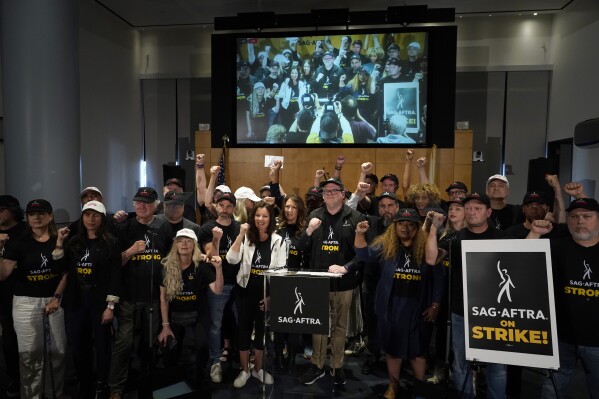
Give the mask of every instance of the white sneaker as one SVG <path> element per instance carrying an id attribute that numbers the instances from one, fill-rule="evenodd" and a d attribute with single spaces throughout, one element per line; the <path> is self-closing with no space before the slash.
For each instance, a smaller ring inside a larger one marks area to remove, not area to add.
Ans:
<path id="1" fill-rule="evenodd" d="M 222 381 L 222 372 L 221 365 L 220 363 L 216 363 L 211 366 L 210 372 L 210 376 L 213 383 L 221 383 Z"/>
<path id="2" fill-rule="evenodd" d="M 262 382 L 264 381 L 265 384 L 270 385 L 274 383 L 273 377 L 267 372 L 262 369 L 258 371 L 252 370 L 252 376 Z"/>
<path id="3" fill-rule="evenodd" d="M 238 375 L 234 381 L 234 384 L 233 384 L 235 388 L 241 388 L 245 386 L 247 381 L 250 377 L 249 373 L 242 370 L 239 375 Z"/>

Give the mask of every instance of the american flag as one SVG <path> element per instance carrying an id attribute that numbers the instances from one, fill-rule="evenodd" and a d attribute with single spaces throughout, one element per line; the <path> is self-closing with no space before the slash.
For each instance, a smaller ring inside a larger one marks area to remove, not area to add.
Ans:
<path id="1" fill-rule="evenodd" d="M 217 185 L 226 185 L 226 145 L 223 145 L 219 161 L 220 170 L 217 181 Z"/>

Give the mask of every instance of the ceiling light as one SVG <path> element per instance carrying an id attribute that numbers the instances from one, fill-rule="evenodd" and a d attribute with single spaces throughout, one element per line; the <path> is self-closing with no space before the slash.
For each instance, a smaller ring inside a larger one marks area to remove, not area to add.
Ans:
<path id="1" fill-rule="evenodd" d="M 536 16 L 539 14 L 536 12 L 534 12 L 533 15 Z"/>

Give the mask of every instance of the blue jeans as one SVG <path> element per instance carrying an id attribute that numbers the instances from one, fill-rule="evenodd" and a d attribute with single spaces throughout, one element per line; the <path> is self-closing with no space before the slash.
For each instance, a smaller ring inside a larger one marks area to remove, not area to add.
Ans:
<path id="1" fill-rule="evenodd" d="M 209 289 L 207 290 L 208 294 L 208 301 L 210 316 L 210 320 L 208 336 L 209 354 L 208 366 L 215 364 L 220 362 L 221 338 L 221 332 L 224 309 L 227 304 L 232 298 L 231 294 L 234 287 L 234 285 L 228 284 L 224 284 L 222 294 L 216 294 Z"/>
<path id="2" fill-rule="evenodd" d="M 461 392 L 468 369 L 468 362 L 465 358 L 465 345 L 464 322 L 464 317 L 453 313 L 451 314 L 452 324 L 452 344 L 454 352 L 453 373 L 454 384 L 457 391 Z M 502 399 L 506 397 L 506 386 L 507 378 L 506 365 L 502 364 L 486 363 L 487 395 L 487 399 Z M 473 398 L 472 374 L 470 374 L 464 390 L 465 398 Z"/>
<path id="3" fill-rule="evenodd" d="M 558 340 L 560 363 L 560 369 L 554 375 L 560 398 L 565 398 L 568 391 L 568 387 L 575 372 L 578 358 L 582 361 L 589 393 L 591 398 L 599 399 L 599 347 L 581 346 L 566 343 Z M 548 378 L 543 382 L 542 393 L 542 399 L 556 398 L 552 381 Z"/>

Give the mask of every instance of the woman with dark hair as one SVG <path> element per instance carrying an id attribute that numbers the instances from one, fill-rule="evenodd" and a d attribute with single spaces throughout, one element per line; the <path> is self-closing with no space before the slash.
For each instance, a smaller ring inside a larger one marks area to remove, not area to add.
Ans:
<path id="1" fill-rule="evenodd" d="M 176 366 L 180 356 L 187 327 L 192 327 L 194 335 L 196 358 L 196 378 L 199 386 L 204 386 L 204 368 L 208 360 L 208 323 L 207 287 L 215 294 L 221 294 L 223 289 L 222 259 L 219 255 L 209 258 L 201 252 L 197 241 L 197 237 L 193 230 L 185 228 L 178 231 L 173 244 L 169 253 L 161 262 L 164 267 L 163 274 L 163 283 L 160 289 L 160 302 L 162 321 L 162 330 L 158 338 L 161 346 L 169 348 L 164 361 L 168 367 Z"/>
<path id="2" fill-rule="evenodd" d="M 305 59 L 302 63 L 301 69 L 300 80 L 302 80 L 306 85 L 306 92 L 311 93 L 311 91 L 309 87 L 309 83 L 314 77 L 314 72 L 315 68 L 313 67 L 311 59 Z"/>
<path id="3" fill-rule="evenodd" d="M 288 130 L 291 126 L 296 116 L 300 109 L 299 102 L 305 92 L 306 94 L 306 83 L 300 79 L 300 73 L 297 67 L 293 67 L 289 70 L 289 74 L 281 86 L 278 96 L 281 100 L 281 105 L 282 107 L 281 112 L 282 124 Z"/>
<path id="4" fill-rule="evenodd" d="M 119 301 L 121 278 L 121 250 L 116 239 L 107 232 L 106 208 L 100 201 L 89 201 L 83 206 L 77 234 L 69 240 L 67 251 L 69 282 L 65 297 L 65 307 L 67 311 L 69 338 L 73 351 L 75 369 L 79 379 L 79 397 L 101 397 L 108 394 L 107 380 L 110 363 L 110 348 L 111 328 L 115 305 Z M 95 376 L 93 371 L 94 347 L 96 355 Z"/>
<path id="5" fill-rule="evenodd" d="M 273 384 L 273 377 L 263 369 L 264 353 L 264 312 L 267 307 L 267 300 L 264 296 L 264 282 L 262 274 L 266 270 L 285 266 L 287 253 L 283 238 L 275 232 L 276 225 L 274 212 L 273 208 L 261 200 L 252 210 L 248 222 L 241 225 L 239 235 L 227 253 L 226 258 L 230 264 L 240 263 L 240 269 L 237 275 L 237 281 L 238 285 L 236 302 L 238 313 L 240 362 L 242 370 L 234 382 L 234 387 L 241 388 L 245 385 L 250 376 L 249 367 L 249 352 L 251 344 L 252 329 L 255 329 L 254 353 L 254 368 L 250 374 L 265 384 Z"/>
<path id="6" fill-rule="evenodd" d="M 301 269 L 307 264 L 305 252 L 299 249 L 299 237 L 307 225 L 307 217 L 306 208 L 302 199 L 296 195 L 290 195 L 285 198 L 283 210 L 278 227 L 277 232 L 285 241 L 288 249 L 287 260 L 287 265 L 288 269 Z M 300 337 L 296 334 L 275 333 L 275 371 L 283 371 L 286 369 L 293 369 L 295 362 L 296 347 Z M 287 345 L 287 353 L 286 362 L 283 353 L 285 346 L 285 342 Z"/>
<path id="7" fill-rule="evenodd" d="M 364 261 L 380 263 L 381 275 L 375 296 L 375 310 L 378 320 L 379 343 L 387 355 L 387 366 L 389 377 L 389 386 L 383 397 L 389 399 L 394 399 L 399 389 L 399 380 L 402 360 L 409 360 L 413 370 L 414 377 L 420 381 L 424 380 L 426 365 L 426 357 L 433 327 L 432 322 L 436 321 L 444 288 L 443 274 L 440 266 L 436 266 L 438 252 L 428 250 L 427 240 L 434 240 L 436 245 L 436 236 L 420 229 L 420 219 L 416 209 L 400 209 L 390 226 L 367 247 L 365 234 L 369 227 L 367 220 L 357 224 L 355 240 L 356 255 Z M 418 397 L 418 383 L 414 389 L 414 397 Z"/>
<path id="8" fill-rule="evenodd" d="M 21 384 L 21 398 L 60 397 L 63 391 L 64 379 L 66 339 L 64 321 L 64 313 L 60 305 L 67 281 L 66 262 L 64 255 L 63 242 L 69 231 L 66 227 L 59 230 L 55 226 L 52 206 L 47 200 L 37 199 L 29 202 L 26 208 L 27 233 L 17 242 L 6 248 L 4 258 L 0 258 L 0 279 L 4 280 L 12 273 L 16 273 L 13 302 L 13 316 L 19 351 Z M 51 343 L 50 347 L 45 346 L 48 336 Z"/>

